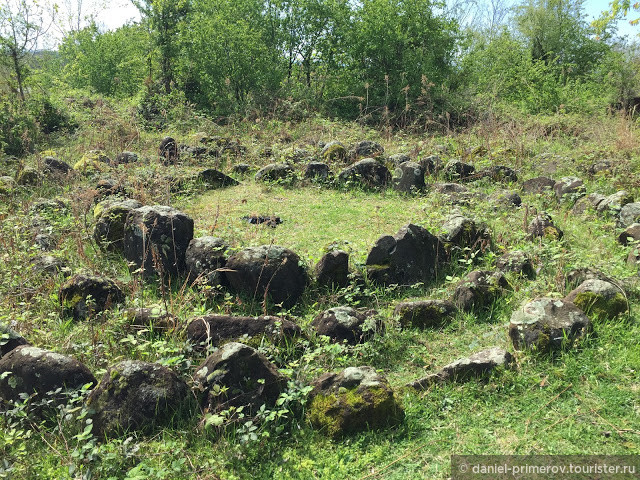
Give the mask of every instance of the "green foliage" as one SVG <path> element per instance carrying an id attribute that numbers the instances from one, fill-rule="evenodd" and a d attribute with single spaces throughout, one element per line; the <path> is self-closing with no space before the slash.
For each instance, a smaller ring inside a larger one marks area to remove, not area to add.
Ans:
<path id="1" fill-rule="evenodd" d="M 66 36 L 59 49 L 64 68 L 63 72 L 65 80 L 74 88 L 89 88 L 100 94 L 121 97 L 134 95 L 142 86 L 143 81 L 147 75 L 146 71 L 149 41 L 147 32 L 139 25 L 126 25 L 114 31 L 100 32 L 94 22 L 90 26 Z"/>
<path id="2" fill-rule="evenodd" d="M 24 104 L 10 100 L 6 95 L 0 94 L 0 150 L 9 155 L 21 156 L 31 151 L 38 134 L 37 124 L 35 118 L 30 113 Z"/>

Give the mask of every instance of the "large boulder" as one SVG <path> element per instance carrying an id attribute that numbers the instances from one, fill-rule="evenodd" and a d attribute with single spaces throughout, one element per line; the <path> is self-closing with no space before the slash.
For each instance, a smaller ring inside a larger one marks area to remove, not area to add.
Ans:
<path id="1" fill-rule="evenodd" d="M 58 294 L 60 303 L 66 313 L 72 314 L 75 320 L 82 320 L 104 311 L 113 306 L 124 302 L 125 297 L 122 291 L 112 280 L 102 276 L 86 274 L 77 274 L 70 278 L 61 286 Z"/>
<path id="2" fill-rule="evenodd" d="M 263 405 L 272 406 L 287 386 L 287 380 L 265 356 L 249 346 L 239 343 L 231 342 L 224 345 L 218 350 L 209 356 L 198 368 L 194 376 L 194 382 L 197 390 L 203 392 L 201 404 L 212 412 L 223 410 L 232 407 L 245 407 L 245 412 L 249 414 L 255 411 Z"/>
<path id="3" fill-rule="evenodd" d="M 299 256 L 290 250 L 276 245 L 265 245 L 257 247 L 249 247 L 234 254 L 228 259 L 225 272 L 230 285 L 238 292 L 244 295 L 249 296 L 261 302 L 266 293 L 275 304 L 281 304 L 285 309 L 294 306 L 303 293 L 308 283 L 307 274 Z"/>
<path id="4" fill-rule="evenodd" d="M 577 288 L 571 291 L 565 298 L 565 300 L 573 303 L 591 318 L 611 319 L 627 311 L 629 304 L 623 290 L 611 283 L 600 279 L 589 279 L 580 284 Z"/>
<path id="5" fill-rule="evenodd" d="M 403 193 L 416 193 L 422 191 L 425 187 L 424 174 L 425 176 L 424 170 L 418 163 L 412 162 L 405 162 L 395 168 L 392 179 L 393 190 Z"/>
<path id="6" fill-rule="evenodd" d="M 195 283 L 200 286 L 205 286 L 216 287 L 226 284 L 226 278 L 223 271 L 218 270 L 226 266 L 226 252 L 229 246 L 225 241 L 219 238 L 211 236 L 206 236 L 192 239 L 185 253 L 185 262 L 190 281 Z"/>
<path id="7" fill-rule="evenodd" d="M 373 334 L 376 328 L 375 317 L 377 312 L 372 310 L 366 311 L 360 311 L 348 306 L 341 306 L 326 310 L 315 317 L 311 324 L 319 335 L 323 335 L 328 337 L 333 341 L 341 343 L 346 342 L 350 344 L 355 344 L 363 342 Z"/>
<path id="8" fill-rule="evenodd" d="M 38 170 L 32 167 L 26 166 L 20 170 L 16 176 L 15 180 L 17 185 L 24 186 L 39 186 L 42 182 L 42 176 Z"/>
<path id="9" fill-rule="evenodd" d="M 591 193 L 579 199 L 574 205 L 572 209 L 572 213 L 580 215 L 584 214 L 591 210 L 597 210 L 599 205 L 607 198 L 603 195 L 596 193 Z"/>
<path id="10" fill-rule="evenodd" d="M 552 187 L 559 202 L 566 198 L 570 198 L 574 200 L 585 195 L 585 190 L 584 182 L 580 178 L 572 176 L 567 177 L 563 177 L 555 183 L 556 184 Z"/>
<path id="11" fill-rule="evenodd" d="M 475 168 L 473 165 L 465 163 L 457 159 L 451 159 L 445 166 L 443 170 L 444 178 L 449 181 L 458 181 L 465 180 L 472 176 L 475 172 Z"/>
<path id="12" fill-rule="evenodd" d="M 347 151 L 345 147 L 341 142 L 337 141 L 331 141 L 324 145 L 321 152 L 321 156 L 323 160 L 327 163 L 336 162 L 341 162 L 345 160 L 347 156 Z"/>
<path id="13" fill-rule="evenodd" d="M 504 273 L 509 272 L 513 272 L 519 275 L 532 279 L 536 279 L 536 272 L 530 257 L 524 251 L 514 250 L 516 251 L 507 252 L 497 259 L 496 264 L 496 269 Z"/>
<path id="14" fill-rule="evenodd" d="M 150 275 L 160 273 L 164 276 L 177 277 L 186 271 L 185 258 L 186 249 L 193 237 L 194 224 L 192 219 L 177 209 L 167 206 L 144 206 L 130 212 L 126 219 L 124 237 L 124 254 L 126 259 L 134 264 L 138 268 L 143 268 L 145 274 Z"/>
<path id="15" fill-rule="evenodd" d="M 461 250 L 465 249 L 478 250 L 483 250 L 490 245 L 491 239 L 490 233 L 486 224 L 482 223 L 477 223 L 472 219 L 459 214 L 453 214 L 447 218 L 442 227 L 442 233 L 438 236 L 448 250 L 456 249 Z"/>
<path id="16" fill-rule="evenodd" d="M 357 162 L 341 171 L 338 177 L 338 183 L 345 185 L 358 185 L 361 187 L 369 189 L 380 189 L 385 187 L 391 182 L 392 176 L 390 172 L 382 162 L 373 158 L 366 158 Z"/>
<path id="17" fill-rule="evenodd" d="M 346 251 L 334 250 L 324 255 L 315 267 L 316 284 L 321 287 L 334 288 L 341 288 L 347 286 L 349 282 L 349 255 Z"/>
<path id="18" fill-rule="evenodd" d="M 412 285 L 419 282 L 427 283 L 434 280 L 438 266 L 446 259 L 445 249 L 439 239 L 420 226 L 409 224 L 400 229 L 394 236 L 386 235 L 379 238 L 369 253 L 366 262 L 368 278 L 377 283 L 384 284 Z"/>
<path id="19" fill-rule="evenodd" d="M 622 190 L 606 197 L 597 205 L 596 209 L 598 213 L 603 214 L 618 215 L 623 207 L 628 204 L 633 203 L 634 200 L 633 195 L 624 190 Z"/>
<path id="20" fill-rule="evenodd" d="M 192 319 L 187 327 L 187 338 L 197 349 L 207 345 L 216 346 L 225 341 L 239 339 L 244 337 L 259 338 L 258 340 L 264 336 L 277 343 L 287 339 L 292 339 L 301 336 L 301 329 L 289 319 L 280 317 L 270 316 L 249 317 L 224 315 L 206 315 Z"/>
<path id="21" fill-rule="evenodd" d="M 50 176 L 64 176 L 68 174 L 73 170 L 71 166 L 65 162 L 59 159 L 50 156 L 46 156 L 43 161 L 44 166 L 43 169 L 44 174 Z"/>
<path id="22" fill-rule="evenodd" d="M 326 373 L 314 381 L 307 410 L 308 417 L 313 426 L 330 436 L 335 438 L 369 429 L 378 429 L 399 424 L 404 419 L 404 413 L 387 380 L 376 372 L 373 367 L 364 366 L 360 367 L 349 367 L 339 373 Z"/>
<path id="23" fill-rule="evenodd" d="M 107 250 L 122 253 L 124 252 L 124 239 L 125 225 L 128 215 L 135 209 L 142 207 L 141 203 L 135 200 L 127 199 L 128 200 L 116 201 L 106 200 L 97 205 L 94 209 L 94 216 L 96 216 L 96 223 L 94 227 L 93 237 L 98 245 Z"/>
<path id="24" fill-rule="evenodd" d="M 422 301 L 411 301 L 398 303 L 394 310 L 394 316 L 398 318 L 401 326 L 404 328 L 410 327 L 425 328 L 437 328 L 441 327 L 451 320 L 458 310 L 452 302 L 445 300 L 426 300 Z"/>
<path id="25" fill-rule="evenodd" d="M 618 237 L 618 242 L 624 245 L 637 244 L 640 240 L 640 223 L 633 223 L 626 228 Z"/>
<path id="26" fill-rule="evenodd" d="M 294 170 L 288 163 L 273 163 L 265 166 L 258 171 L 255 176 L 256 181 L 272 182 L 283 181 L 294 181 L 296 177 Z"/>
<path id="27" fill-rule="evenodd" d="M 625 228 L 629 226 L 634 223 L 640 223 L 640 202 L 636 202 L 632 203 L 628 203 L 621 208 L 617 223 L 618 228 Z"/>
<path id="28" fill-rule="evenodd" d="M 462 382 L 486 375 L 500 367 L 506 368 L 512 364 L 514 360 L 513 356 L 507 351 L 499 347 L 494 347 L 481 351 L 468 357 L 459 359 L 445 366 L 436 373 L 428 375 L 418 380 L 409 383 L 407 386 L 420 390 L 423 390 L 435 383 L 440 383 L 450 381 L 455 381 Z"/>
<path id="29" fill-rule="evenodd" d="M 41 400 L 50 392 L 55 392 L 59 389 L 66 391 L 77 390 L 87 384 L 97 383 L 95 378 L 86 366 L 70 357 L 27 345 L 23 345 L 15 348 L 0 358 L 0 401 L 18 401 L 22 394 L 35 395 L 37 399 Z M 55 403 L 64 400 L 64 395 L 58 391 L 55 395 Z"/>
<path id="30" fill-rule="evenodd" d="M 515 348 L 519 350 L 527 348 L 541 352 L 549 352 L 572 346 L 576 341 L 586 335 L 592 328 L 591 322 L 584 312 L 572 303 L 565 300 L 546 297 L 541 297 L 528 302 L 512 313 L 509 329 L 509 335 Z"/>
<path id="31" fill-rule="evenodd" d="M 150 432 L 156 425 L 164 425 L 172 421 L 185 405 L 188 398 L 188 386 L 173 371 L 159 364 L 128 360 L 109 367 L 100 382 L 87 398 L 87 403 L 94 426 L 93 433 L 100 437 L 136 431 Z"/>
<path id="32" fill-rule="evenodd" d="M 159 146 L 158 153 L 164 165 L 170 165 L 176 163 L 178 159 L 179 155 L 177 141 L 173 138 L 168 136 L 163 138 Z"/>
<path id="33" fill-rule="evenodd" d="M 457 285 L 452 300 L 455 305 L 462 310 L 467 311 L 489 308 L 505 291 L 511 288 L 507 280 L 501 272 L 479 271 L 472 271 Z"/>
<path id="34" fill-rule="evenodd" d="M 549 192 L 553 190 L 556 183 L 556 181 L 548 177 L 541 176 L 529 179 L 523 182 L 522 187 L 524 192 L 530 194 L 540 194 Z"/>
<path id="35" fill-rule="evenodd" d="M 210 168 L 199 172 L 197 176 L 197 182 L 208 189 L 217 189 L 239 185 L 238 181 L 215 169 Z"/>
<path id="36" fill-rule="evenodd" d="M 332 175 L 329 167 L 326 163 L 322 162 L 311 162 L 306 165 L 304 176 L 305 179 L 315 182 L 327 182 L 331 179 Z"/>

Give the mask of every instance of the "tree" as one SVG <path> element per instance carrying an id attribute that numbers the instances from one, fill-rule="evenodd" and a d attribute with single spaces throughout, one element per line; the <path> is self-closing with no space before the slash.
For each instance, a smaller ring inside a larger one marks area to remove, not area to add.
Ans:
<path id="1" fill-rule="evenodd" d="M 37 49 L 42 38 L 45 34 L 53 21 L 55 10 L 47 13 L 42 5 L 36 2 L 25 0 L 4 0 L 0 6 L 0 60 L 8 70 L 8 84 L 10 89 L 16 93 L 23 102 L 25 101 L 25 82 L 30 74 L 29 63 L 30 57 Z M 51 19 L 47 24 L 47 18 Z"/>
<path id="2" fill-rule="evenodd" d="M 590 73 L 606 54 L 611 49 L 605 42 L 596 38 L 595 31 L 586 21 L 584 17 L 583 6 L 584 0 L 528 0 L 517 8 L 515 20 L 518 31 L 530 48 L 533 60 L 542 60 L 547 65 L 553 64 L 566 67 L 563 71 L 565 76 L 580 77 Z"/>
<path id="3" fill-rule="evenodd" d="M 190 9 L 190 0 L 131 0 L 148 22 L 155 36 L 155 42 L 160 54 L 161 80 L 167 94 L 170 93 L 175 77 L 175 66 L 179 52 L 179 44 L 178 37 L 182 24 Z"/>

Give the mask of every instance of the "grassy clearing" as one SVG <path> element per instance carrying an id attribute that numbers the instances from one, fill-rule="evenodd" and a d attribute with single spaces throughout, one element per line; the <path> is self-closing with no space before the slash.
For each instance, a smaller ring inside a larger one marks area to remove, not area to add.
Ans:
<path id="1" fill-rule="evenodd" d="M 635 124 L 607 118 L 597 125 L 554 119 L 501 129 L 487 124 L 483 130 L 436 138 L 401 135 L 386 137 L 355 125 L 316 121 L 295 125 L 280 123 L 214 127 L 204 121 L 181 132 L 179 139 L 189 142 L 194 132 L 204 130 L 236 138 L 249 149 L 245 158 L 225 157 L 204 162 L 190 160 L 178 167 L 161 167 L 152 159 L 160 135 L 141 132 L 127 143 L 118 143 L 118 135 L 132 132 L 132 121 L 115 110 L 102 117 L 105 125 L 86 124 L 86 135 L 54 141 L 53 148 L 69 163 L 84 150 L 102 145 L 110 155 L 124 148 L 142 153 L 141 165 L 118 167 L 109 174 L 129 187 L 133 196 L 147 202 L 170 203 L 194 217 L 197 235 L 220 235 L 235 248 L 272 243 L 293 249 L 311 268 L 332 243 L 350 251 L 352 268 L 360 269 L 372 244 L 381 234 L 392 234 L 411 221 L 437 234 L 445 218 L 456 210 L 490 226 L 495 251 L 471 258 L 471 251 L 455 260 L 434 284 L 405 289 L 382 289 L 368 284 L 360 291 L 310 291 L 293 311 L 310 339 L 280 349 L 262 340 L 260 349 L 297 382 L 304 385 L 321 373 L 355 365 L 373 365 L 385 374 L 402 399 L 407 420 L 399 427 L 333 441 L 312 430 L 301 415 L 288 410 L 282 431 L 266 426 L 256 441 L 244 441 L 242 428 L 221 433 L 202 427 L 200 411 L 151 437 L 136 436 L 99 442 L 61 414 L 61 424 L 35 427 L 20 417 L 20 410 L 0 417 L 0 457 L 11 466 L 0 478 L 93 478 L 240 479 L 449 478 L 450 454 L 640 454 L 640 415 L 638 370 L 640 361 L 637 282 L 626 281 L 632 314 L 615 320 L 596 322 L 594 334 L 576 350 L 551 357 L 516 353 L 517 368 L 464 384 L 439 385 L 419 394 L 402 389 L 405 383 L 488 346 L 509 346 L 506 329 L 512 311 L 524 301 L 542 295 L 565 296 L 564 274 L 573 267 L 595 267 L 621 281 L 638 275 L 625 261 L 628 248 L 617 245 L 614 220 L 589 213 L 579 216 L 549 195 L 522 195 L 525 208 L 496 208 L 487 198 L 501 188 L 519 190 L 519 185 L 500 186 L 484 180 L 468 185 L 478 195 L 466 204 L 455 206 L 432 189 L 420 196 L 336 190 L 308 185 L 294 187 L 256 184 L 251 177 L 242 179 L 242 185 L 217 191 L 171 193 L 166 176 L 184 175 L 212 165 L 228 171 L 235 162 L 248 162 L 256 167 L 283 157 L 289 149 L 336 137 L 346 143 L 364 138 L 381 141 L 388 153 L 411 152 L 416 158 L 432 152 L 436 145 L 449 145 L 445 160 L 481 143 L 503 153 L 469 159 L 477 166 L 505 164 L 517 169 L 521 180 L 547 173 L 555 178 L 572 173 L 585 179 L 588 192 L 612 193 L 623 186 L 640 199 L 636 176 L 640 158 Z M 42 187 L 21 189 L 1 202 L 0 320 L 11 324 L 36 345 L 76 357 L 99 376 L 106 366 L 127 358 L 156 361 L 172 367 L 187 380 L 205 356 L 187 347 L 182 329 L 193 316 L 210 312 L 259 313 L 261 308 L 243 304 L 231 294 L 211 296 L 179 284 L 164 294 L 156 283 L 144 283 L 130 274 L 122 258 L 99 251 L 92 242 L 91 190 L 96 180 L 78 177 L 69 185 L 46 182 Z M 61 316 L 56 293 L 63 278 L 38 276 L 27 266 L 34 255 L 31 206 L 38 197 L 70 199 L 72 209 L 49 219 L 59 244 L 53 254 L 67 261 L 74 272 L 83 269 L 108 275 L 125 287 L 127 306 L 160 305 L 179 317 L 177 330 L 163 334 L 129 329 L 122 307 L 79 324 Z M 494 303 L 488 311 L 457 315 L 452 323 L 438 330 L 399 329 L 391 315 L 395 303 L 406 298 L 449 298 L 458 279 L 473 269 L 492 267 L 497 255 L 518 248 L 531 254 L 539 273 L 535 281 L 508 276 L 514 290 Z M 369 342 L 352 348 L 329 344 L 314 336 L 308 324 L 319 311 L 345 302 L 378 309 L 386 327 Z M 526 241 L 525 226 L 536 211 L 547 210 L 565 233 L 563 241 Z M 604 153 L 612 155 L 615 168 L 611 174 L 592 177 L 583 172 Z M 251 214 L 280 216 L 283 223 L 275 228 L 251 225 L 241 218 Z M 269 161 L 259 156 L 264 146 L 278 152 Z M 546 151 L 563 157 L 534 159 Z"/>

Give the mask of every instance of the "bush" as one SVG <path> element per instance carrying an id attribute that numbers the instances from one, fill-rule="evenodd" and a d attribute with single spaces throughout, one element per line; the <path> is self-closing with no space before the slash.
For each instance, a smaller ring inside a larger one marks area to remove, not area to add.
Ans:
<path id="1" fill-rule="evenodd" d="M 37 124 L 33 116 L 25 107 L 21 102 L 13 101 L 6 95 L 0 95 L 0 148 L 5 154 L 9 155 L 22 156 L 33 151 L 33 148 L 38 135 L 38 129 Z"/>

